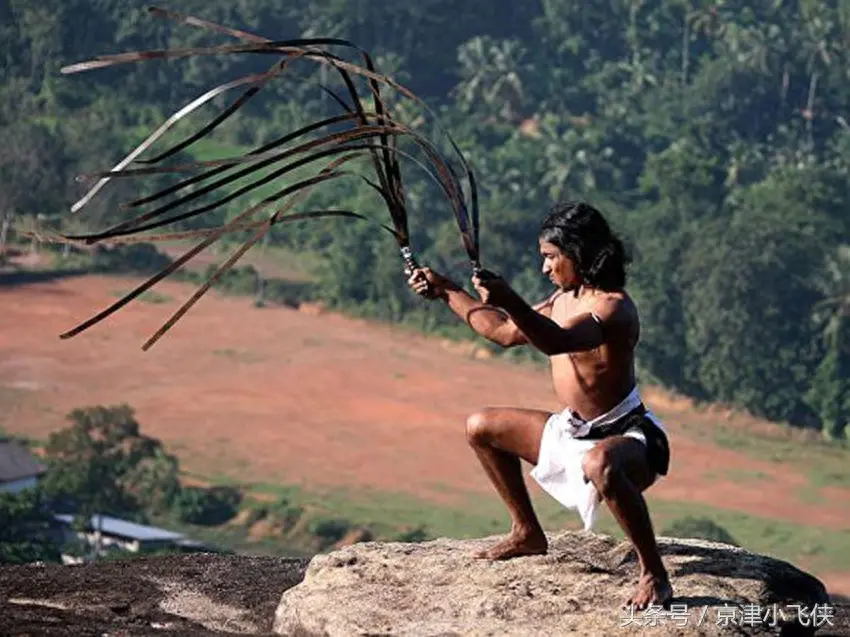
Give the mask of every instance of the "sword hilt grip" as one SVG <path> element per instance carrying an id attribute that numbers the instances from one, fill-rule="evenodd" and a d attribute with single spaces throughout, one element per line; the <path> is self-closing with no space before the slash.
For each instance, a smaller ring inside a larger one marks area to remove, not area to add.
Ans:
<path id="1" fill-rule="evenodd" d="M 411 249 L 406 246 L 400 249 L 401 254 L 405 267 L 404 272 L 406 276 L 410 277 L 419 266 L 413 255 Z"/>
<path id="2" fill-rule="evenodd" d="M 413 255 L 409 247 L 405 246 L 400 249 L 402 258 L 405 266 L 404 271 L 405 275 L 409 278 L 413 273 L 416 270 L 420 267 Z M 431 299 L 435 298 L 433 291 L 429 283 L 423 295 L 426 298 Z"/>

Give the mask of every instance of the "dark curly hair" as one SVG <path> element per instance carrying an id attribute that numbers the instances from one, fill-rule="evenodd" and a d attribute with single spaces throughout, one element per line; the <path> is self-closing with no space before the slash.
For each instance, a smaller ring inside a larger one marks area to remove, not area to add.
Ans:
<path id="1" fill-rule="evenodd" d="M 607 222 L 599 211 L 587 203 L 579 202 L 563 202 L 554 206 L 542 223 L 539 238 L 558 247 L 574 262 L 576 270 L 583 282 L 592 287 L 607 291 L 618 291 L 624 288 L 626 280 L 625 267 L 629 260 L 622 242 L 611 230 Z"/>

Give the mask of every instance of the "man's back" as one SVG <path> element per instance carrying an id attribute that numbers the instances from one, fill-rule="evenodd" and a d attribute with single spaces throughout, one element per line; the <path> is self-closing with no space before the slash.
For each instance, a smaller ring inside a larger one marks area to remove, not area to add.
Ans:
<path id="1" fill-rule="evenodd" d="M 606 339 L 599 347 L 585 351 L 561 354 L 551 357 L 554 388 L 559 399 L 564 405 L 586 419 L 591 419 L 610 410 L 628 395 L 635 385 L 634 362 L 634 351 L 639 338 L 639 319 L 637 309 L 626 292 L 607 292 L 584 289 L 577 297 L 570 292 L 561 294 L 555 299 L 551 315 L 552 320 L 562 326 L 566 326 L 579 317 L 592 313 L 598 318 Z"/>

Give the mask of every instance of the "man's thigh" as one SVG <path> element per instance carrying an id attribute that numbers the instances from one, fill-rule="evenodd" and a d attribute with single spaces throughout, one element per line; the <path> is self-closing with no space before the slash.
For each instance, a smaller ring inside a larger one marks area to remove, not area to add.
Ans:
<path id="1" fill-rule="evenodd" d="M 487 436 L 488 441 L 493 447 L 516 455 L 533 465 L 537 465 L 541 439 L 546 422 L 552 414 L 546 411 L 515 408 L 487 408 L 480 412 L 486 424 Z"/>
<path id="2" fill-rule="evenodd" d="M 643 442 L 627 436 L 614 436 L 603 440 L 591 452 L 604 454 L 607 462 L 611 464 L 614 469 L 622 470 L 636 487 L 642 492 L 654 483 L 657 477 L 650 464 L 648 458 L 647 447 Z"/>

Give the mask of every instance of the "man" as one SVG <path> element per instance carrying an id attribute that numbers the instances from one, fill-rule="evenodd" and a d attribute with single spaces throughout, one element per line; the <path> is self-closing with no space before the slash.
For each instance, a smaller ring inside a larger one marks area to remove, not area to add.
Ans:
<path id="1" fill-rule="evenodd" d="M 639 313 L 624 289 L 626 259 L 623 247 L 599 211 L 584 203 L 569 202 L 556 206 L 543 223 L 538 241 L 545 273 L 558 289 L 547 300 L 531 308 L 503 279 L 489 273 L 472 279 L 479 301 L 447 278 L 425 267 L 415 271 L 407 282 L 420 296 L 442 300 L 479 335 L 506 348 L 529 343 L 550 357 L 555 392 L 566 409 L 558 415 L 538 410 L 511 408 L 487 408 L 467 419 L 467 438 L 493 484 L 509 509 L 513 528 L 506 539 L 478 555 L 492 560 L 547 553 L 548 541 L 533 510 L 521 471 L 520 458 L 535 466 L 531 474 L 544 490 L 568 507 L 578 508 L 587 529 L 592 527 L 600 501 L 604 500 L 635 548 L 641 565 L 638 587 L 626 603 L 642 610 L 651 604 L 664 605 L 672 598 L 672 589 L 658 549 L 642 492 L 668 470 L 669 450 L 663 427 L 643 406 L 636 390 L 634 352 L 639 336 Z"/>

